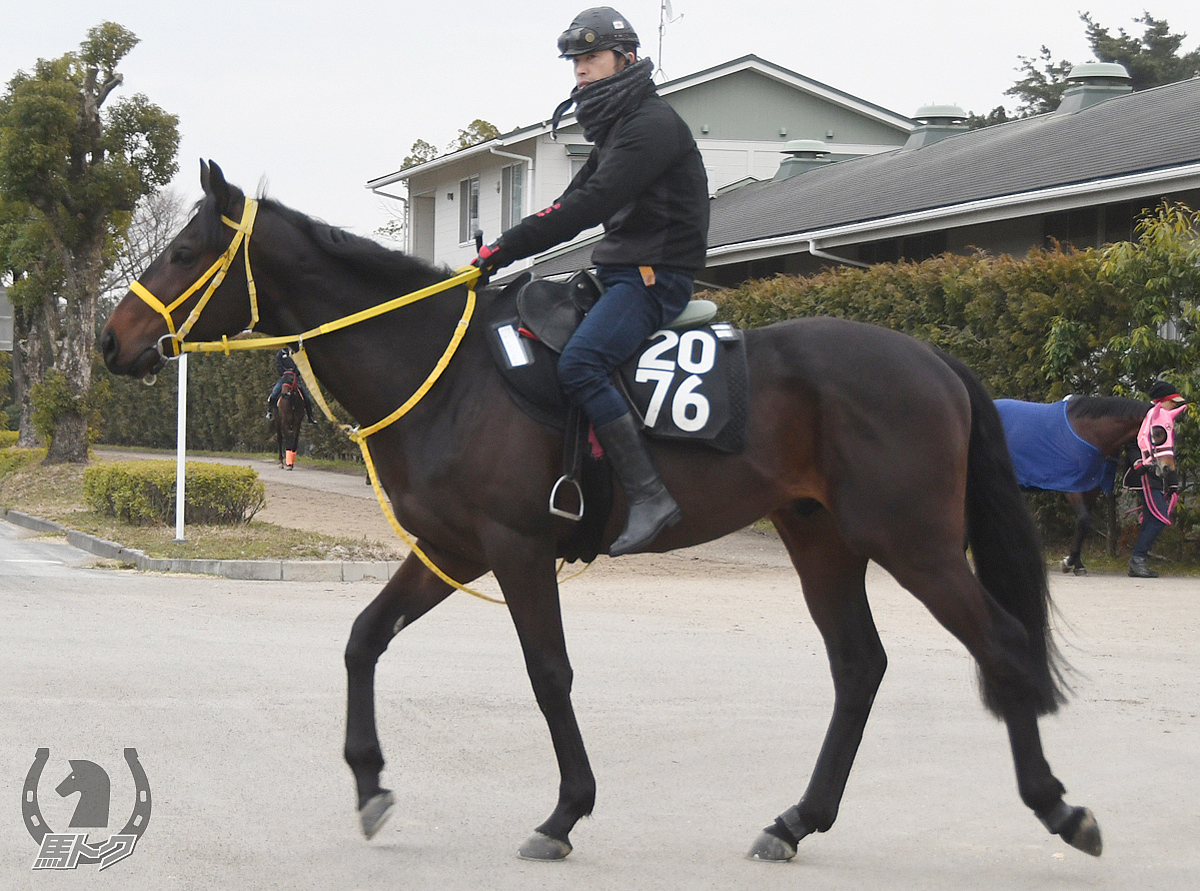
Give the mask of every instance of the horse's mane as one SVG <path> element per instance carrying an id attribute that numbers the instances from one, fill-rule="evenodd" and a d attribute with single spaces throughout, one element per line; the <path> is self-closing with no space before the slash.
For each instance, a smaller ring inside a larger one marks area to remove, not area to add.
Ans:
<path id="1" fill-rule="evenodd" d="M 454 275 L 448 267 L 437 265 L 398 250 L 391 249 L 371 239 L 351 233 L 295 210 L 273 199 L 259 196 L 260 210 L 267 209 L 283 218 L 312 240 L 326 254 L 347 264 L 366 277 L 379 280 L 418 279 L 424 284 L 444 279 Z M 228 229 L 220 223 L 220 217 L 211 198 L 206 197 L 197 204 L 197 213 L 204 221 L 205 228 L 204 237 L 217 245 L 228 239 Z"/>
<path id="2" fill-rule="evenodd" d="M 1150 403 L 1131 398 L 1121 397 L 1073 396 L 1069 399 L 1067 412 L 1069 417 L 1112 417 L 1133 419 L 1144 417 L 1151 407 Z"/>

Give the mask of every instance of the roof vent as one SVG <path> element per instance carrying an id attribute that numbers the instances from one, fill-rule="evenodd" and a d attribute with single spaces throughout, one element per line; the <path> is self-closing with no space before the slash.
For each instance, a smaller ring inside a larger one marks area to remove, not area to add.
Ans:
<path id="1" fill-rule="evenodd" d="M 798 139 L 787 142 L 781 151 L 787 156 L 783 161 L 773 179 L 777 181 L 787 179 L 817 167 L 825 166 L 830 163 L 829 150 L 825 143 L 814 139 Z"/>
<path id="2" fill-rule="evenodd" d="M 1119 63 L 1088 62 L 1073 66 L 1067 77 L 1068 87 L 1064 92 L 1057 112 L 1062 113 L 1074 113 L 1111 98 L 1132 93 L 1131 79 L 1127 69 Z"/>
<path id="3" fill-rule="evenodd" d="M 919 125 L 911 132 L 902 148 L 906 150 L 919 149 L 937 142 L 948 137 L 967 132 L 967 113 L 957 105 L 932 104 L 920 107 L 913 116 Z"/>

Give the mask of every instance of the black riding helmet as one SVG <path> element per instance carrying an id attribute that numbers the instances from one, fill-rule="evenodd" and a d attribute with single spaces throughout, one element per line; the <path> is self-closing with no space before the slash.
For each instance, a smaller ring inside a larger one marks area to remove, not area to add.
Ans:
<path id="1" fill-rule="evenodd" d="M 627 19 L 611 7 L 593 7 L 580 12 L 557 40 L 561 58 L 568 58 L 608 49 L 617 50 L 625 54 L 631 53 L 640 46 L 639 38 Z"/>

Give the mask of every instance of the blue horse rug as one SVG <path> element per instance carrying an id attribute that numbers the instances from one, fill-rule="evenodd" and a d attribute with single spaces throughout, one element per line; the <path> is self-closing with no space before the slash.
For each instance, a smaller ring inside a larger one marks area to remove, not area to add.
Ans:
<path id="1" fill-rule="evenodd" d="M 1023 487 L 1062 492 L 1083 492 L 1098 488 L 1111 492 L 1116 463 L 1110 461 L 1095 447 L 1078 436 L 1068 422 L 1066 400 L 1050 404 L 1034 403 L 1010 399 L 1000 399 L 994 401 L 1001 417 L 1018 482 Z"/>

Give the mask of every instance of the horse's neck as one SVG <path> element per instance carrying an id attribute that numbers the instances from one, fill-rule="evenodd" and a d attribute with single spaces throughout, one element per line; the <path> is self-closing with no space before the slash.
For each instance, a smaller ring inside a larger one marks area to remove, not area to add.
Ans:
<path id="1" fill-rule="evenodd" d="M 315 374 L 326 392 L 339 402 L 360 425 L 369 425 L 392 413 L 420 387 L 452 339 L 465 305 L 465 290 L 460 288 L 430 296 L 419 302 L 358 323 L 331 334 L 310 339 L 306 344 Z M 329 300 L 302 308 L 303 323 L 310 328 L 374 306 L 424 286 L 400 284 L 392 293 L 374 292 L 355 295 L 350 303 L 335 303 L 332 294 Z M 464 358 L 457 355 L 426 399 L 437 403 L 464 364 Z M 469 348 L 465 340 L 459 352 Z M 340 301 L 347 292 L 336 295 Z"/>
<path id="2" fill-rule="evenodd" d="M 1080 436 L 1106 455 L 1113 455 L 1122 446 L 1135 438 L 1141 423 L 1141 418 L 1092 417 L 1081 419 L 1076 419 L 1075 423 Z"/>

